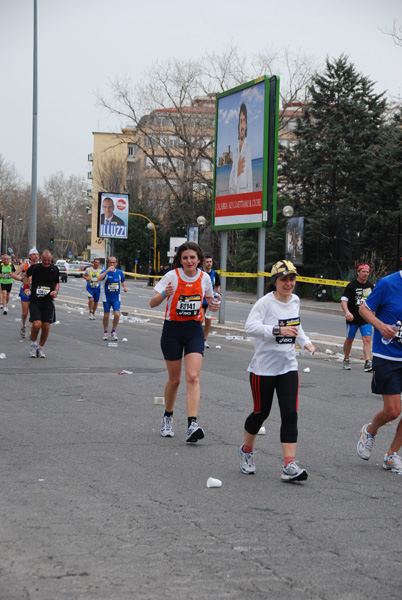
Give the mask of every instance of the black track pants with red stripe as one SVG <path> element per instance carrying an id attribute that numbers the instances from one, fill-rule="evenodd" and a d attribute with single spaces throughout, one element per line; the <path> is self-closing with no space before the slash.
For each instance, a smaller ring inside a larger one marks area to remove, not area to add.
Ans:
<path id="1" fill-rule="evenodd" d="M 250 382 L 254 404 L 254 410 L 247 418 L 245 422 L 245 430 L 252 435 L 257 434 L 262 424 L 268 417 L 271 411 L 274 393 L 276 390 L 281 417 L 280 441 L 283 443 L 296 443 L 298 431 L 297 428 L 298 395 L 299 381 L 298 371 L 291 371 L 285 374 L 276 376 L 260 376 L 250 372 Z"/>

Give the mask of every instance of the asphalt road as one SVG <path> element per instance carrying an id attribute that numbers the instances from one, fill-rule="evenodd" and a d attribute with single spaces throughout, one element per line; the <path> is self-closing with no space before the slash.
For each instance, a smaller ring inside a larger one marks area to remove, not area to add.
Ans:
<path id="1" fill-rule="evenodd" d="M 335 336 L 344 337 L 346 332 L 344 316 L 339 304 L 325 303 L 318 303 L 306 300 L 301 300 L 303 326 L 306 331 Z M 253 302 L 255 302 L 256 296 L 239 292 L 228 292 L 225 310 L 225 322 L 244 324 L 250 311 Z M 128 294 L 122 293 L 122 302 L 125 306 L 140 310 L 149 310 L 149 301 L 154 292 L 152 287 L 148 287 L 145 280 L 127 280 Z M 85 304 L 86 293 L 85 288 L 86 282 L 80 278 L 69 277 L 68 282 L 61 284 L 60 294 L 64 297 L 74 298 L 81 301 Z"/>
<path id="2" fill-rule="evenodd" d="M 242 441 L 243 423 L 252 406 L 246 368 L 253 352 L 253 343 L 216 336 L 205 356 L 201 377 L 202 396 L 198 422 L 205 428 L 205 440 L 193 446 L 186 445 L 185 391 L 182 383 L 175 412 L 175 438 L 167 439 L 158 435 L 164 407 L 154 404 L 154 396 L 163 396 L 166 374 L 159 346 L 160 324 L 149 321 L 120 323 L 118 348 L 104 346 L 100 318 L 90 322 L 79 308 L 63 307 L 60 301 L 46 348 L 47 359 L 28 359 L 29 340 L 19 341 L 18 306 L 0 319 L 0 351 L 7 355 L 0 363 L 1 390 L 0 487 L 0 600 L 138 600 L 171 599 L 341 600 L 400 599 L 402 580 L 400 562 L 401 477 L 382 470 L 382 460 L 396 425 L 382 428 L 369 463 L 359 459 L 355 451 L 360 429 L 381 405 L 380 399 L 370 393 L 370 377 L 356 360 L 351 371 L 345 373 L 333 355 L 300 356 L 299 435 L 297 459 L 310 473 L 306 483 L 288 484 L 280 481 L 282 461 L 279 440 L 279 413 L 276 405 L 267 423 L 267 435 L 258 437 L 256 451 L 257 475 L 245 476 L 238 469 L 237 447 Z M 210 475 L 224 482 L 221 488 L 208 489 L 205 484 Z M 132 374 L 118 375 L 124 369 Z"/>

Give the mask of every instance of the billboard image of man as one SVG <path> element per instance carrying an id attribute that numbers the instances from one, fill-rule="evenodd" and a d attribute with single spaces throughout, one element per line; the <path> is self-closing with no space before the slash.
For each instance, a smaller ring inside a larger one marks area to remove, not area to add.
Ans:
<path id="1" fill-rule="evenodd" d="M 102 209 L 103 213 L 100 220 L 101 225 L 105 225 L 110 224 L 124 226 L 125 224 L 123 220 L 119 217 L 114 214 L 114 202 L 109 196 L 103 199 L 102 205 Z"/>
<path id="2" fill-rule="evenodd" d="M 253 191 L 252 172 L 251 151 L 246 139 L 247 135 L 247 109 L 246 104 L 242 102 L 239 113 L 238 130 L 238 144 L 233 155 L 233 160 L 229 183 L 229 190 L 231 194 L 239 194 Z"/>
<path id="3" fill-rule="evenodd" d="M 128 211 L 129 199 L 128 194 L 107 193 L 98 193 L 98 236 L 117 239 L 127 239 L 128 231 Z"/>

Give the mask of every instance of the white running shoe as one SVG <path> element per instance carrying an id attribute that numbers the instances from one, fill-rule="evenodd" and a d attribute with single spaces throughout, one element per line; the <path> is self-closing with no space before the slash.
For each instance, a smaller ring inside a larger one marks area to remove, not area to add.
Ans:
<path id="1" fill-rule="evenodd" d="M 29 357 L 32 358 L 36 358 L 37 356 L 37 345 L 31 345 L 30 351 L 29 353 Z"/>
<path id="2" fill-rule="evenodd" d="M 398 453 L 394 452 L 392 455 L 385 454 L 384 458 L 383 467 L 384 469 L 389 470 L 394 473 L 401 474 L 402 476 L 402 460 Z"/>
<path id="3" fill-rule="evenodd" d="M 281 478 L 282 481 L 305 481 L 308 477 L 307 471 L 305 469 L 301 469 L 293 460 L 288 465 L 283 467 Z"/>
<path id="4" fill-rule="evenodd" d="M 5 307 L 3 309 L 3 315 L 7 315 L 8 311 L 8 309 L 9 308 Z"/>
<path id="5" fill-rule="evenodd" d="M 22 326 L 20 330 L 20 334 L 21 338 L 25 338 L 26 336 L 26 326 Z"/>
<path id="6" fill-rule="evenodd" d="M 37 358 L 46 358 L 46 356 L 43 350 L 44 349 L 38 348 L 36 354 Z"/>
<path id="7" fill-rule="evenodd" d="M 210 348 L 210 347 L 206 340 L 204 340 L 204 347 L 205 349 Z"/>
<path id="8" fill-rule="evenodd" d="M 190 426 L 188 429 L 186 442 L 192 443 L 196 443 L 199 440 L 204 438 L 204 432 L 202 428 L 197 425 L 196 421 L 192 421 Z"/>
<path id="9" fill-rule="evenodd" d="M 111 339 L 115 341 L 119 341 L 118 338 L 117 334 L 116 332 L 112 332 L 110 336 Z"/>
<path id="10" fill-rule="evenodd" d="M 243 446 L 238 447 L 238 453 L 240 460 L 240 471 L 245 474 L 255 474 L 256 470 L 254 459 L 254 452 L 250 452 L 248 453 L 243 451 Z"/>
<path id="11" fill-rule="evenodd" d="M 357 446 L 357 455 L 364 460 L 369 460 L 375 440 L 375 436 L 368 433 L 367 426 L 371 424 L 367 424 L 362 427 L 360 437 Z"/>
<path id="12" fill-rule="evenodd" d="M 173 424 L 173 418 L 171 415 L 170 417 L 164 416 L 162 420 L 161 435 L 163 437 L 174 437 Z"/>
<path id="13" fill-rule="evenodd" d="M 107 341 L 105 340 L 108 340 L 109 336 L 108 332 L 104 332 L 103 339 L 103 340 Z"/>

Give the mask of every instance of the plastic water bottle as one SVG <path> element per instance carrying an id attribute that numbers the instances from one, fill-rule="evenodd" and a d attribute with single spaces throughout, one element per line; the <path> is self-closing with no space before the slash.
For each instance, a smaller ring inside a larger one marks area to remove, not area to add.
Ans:
<path id="1" fill-rule="evenodd" d="M 218 311 L 213 312 L 210 308 L 209 305 L 208 307 L 205 314 L 205 318 L 208 319 L 216 318 L 216 312 Z M 213 297 L 213 301 L 216 305 L 216 303 L 220 304 L 219 298 L 219 294 L 217 293 L 215 293 Z"/>
<path id="2" fill-rule="evenodd" d="M 387 339 L 387 338 L 382 337 L 381 340 L 384 345 L 386 345 L 390 344 L 393 340 L 394 338 Z M 397 321 L 393 326 L 392 324 L 392 328 L 395 332 L 398 331 L 398 330 L 401 325 L 401 321 Z"/>
<path id="3" fill-rule="evenodd" d="M 105 346 L 110 347 L 118 347 L 118 343 L 116 342 L 106 342 Z"/>

